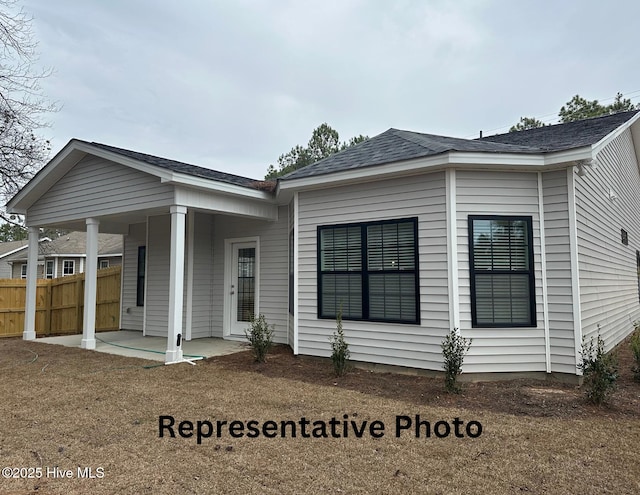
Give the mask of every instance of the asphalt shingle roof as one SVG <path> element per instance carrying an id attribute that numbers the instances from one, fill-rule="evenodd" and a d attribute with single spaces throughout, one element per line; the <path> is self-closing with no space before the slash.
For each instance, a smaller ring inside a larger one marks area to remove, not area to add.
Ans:
<path id="1" fill-rule="evenodd" d="M 583 147 L 597 142 L 635 115 L 639 111 L 632 111 L 601 117 L 529 130 L 498 135 L 472 140 L 405 131 L 392 128 L 368 140 L 284 176 L 283 180 L 303 178 L 431 156 L 453 151 L 464 152 L 537 154 Z"/>
<path id="2" fill-rule="evenodd" d="M 539 128 L 484 137 L 480 141 L 517 145 L 525 145 L 534 147 L 541 152 L 553 152 L 588 146 L 596 143 L 637 114 L 638 110 L 627 112 L 621 112 L 616 114 L 543 127 Z"/>
<path id="3" fill-rule="evenodd" d="M 87 144 L 130 158 L 162 168 L 176 172 L 245 187 L 255 188 L 257 180 L 253 179 L 213 170 L 165 158 L 138 152 L 115 147 L 100 143 L 92 142 Z"/>
<path id="4" fill-rule="evenodd" d="M 7 254 L 28 245 L 28 240 L 21 240 L 17 241 L 0 242 L 0 258 Z"/>
<path id="5" fill-rule="evenodd" d="M 49 255 L 57 254 L 78 255 L 86 255 L 86 232 L 70 232 L 51 241 L 41 243 L 40 254 Z M 115 234 L 98 233 L 98 255 L 122 254 L 123 250 L 123 240 L 121 235 Z"/>

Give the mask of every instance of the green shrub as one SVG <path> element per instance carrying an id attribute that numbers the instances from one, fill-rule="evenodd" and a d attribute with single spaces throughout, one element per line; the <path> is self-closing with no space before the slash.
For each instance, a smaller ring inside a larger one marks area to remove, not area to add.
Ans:
<path id="1" fill-rule="evenodd" d="M 613 353 L 604 353 L 604 342 L 598 332 L 596 343 L 592 337 L 588 344 L 583 341 L 581 355 L 581 362 L 578 367 L 583 372 L 584 378 L 583 385 L 585 389 L 585 393 L 589 401 L 598 405 L 605 403 L 616 388 L 616 382 L 618 377 L 617 358 Z"/>
<path id="2" fill-rule="evenodd" d="M 348 365 L 348 360 L 350 356 L 350 352 L 348 348 L 348 344 L 345 339 L 342 324 L 342 309 L 340 309 L 336 317 L 336 322 L 337 328 L 333 335 L 329 338 L 332 350 L 331 358 L 336 376 L 342 376 L 346 373 Z"/>
<path id="3" fill-rule="evenodd" d="M 636 329 L 631 338 L 631 342 L 630 342 L 634 363 L 632 370 L 634 374 L 634 378 L 636 381 L 640 381 L 640 326 L 636 323 Z"/>
<path id="4" fill-rule="evenodd" d="M 273 336 L 275 325 L 269 325 L 266 320 L 264 315 L 261 314 L 257 317 L 252 317 L 250 325 L 250 328 L 245 330 L 245 335 L 251 346 L 254 356 L 256 362 L 265 362 L 267 354 L 273 343 Z"/>
<path id="5" fill-rule="evenodd" d="M 470 348 L 473 339 L 465 339 L 459 334 L 458 329 L 455 328 L 450 331 L 441 344 L 444 360 L 443 366 L 445 373 L 445 388 L 448 392 L 457 393 L 461 390 L 457 383 L 457 377 L 461 374 L 464 357 Z"/>

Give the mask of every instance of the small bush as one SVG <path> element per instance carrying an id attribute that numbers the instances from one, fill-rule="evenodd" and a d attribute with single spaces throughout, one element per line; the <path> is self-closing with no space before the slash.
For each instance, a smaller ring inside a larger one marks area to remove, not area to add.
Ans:
<path id="1" fill-rule="evenodd" d="M 634 361 L 634 365 L 632 369 L 634 375 L 634 379 L 640 382 L 640 325 L 636 324 L 635 326 L 636 328 L 634 334 L 632 335 L 630 344 Z"/>
<path id="2" fill-rule="evenodd" d="M 465 339 L 459 334 L 457 329 L 453 328 L 441 343 L 444 359 L 443 367 L 445 372 L 445 388 L 448 392 L 455 393 L 459 393 L 460 389 L 457 383 L 457 377 L 461 374 L 464 357 L 470 348 L 473 339 Z"/>
<path id="3" fill-rule="evenodd" d="M 257 317 L 252 317 L 250 326 L 251 327 L 245 330 L 245 335 L 251 346 L 254 356 L 256 362 L 265 362 L 267 354 L 273 343 L 273 336 L 275 325 L 269 325 L 266 320 L 264 315 L 261 314 Z"/>
<path id="4" fill-rule="evenodd" d="M 598 333 L 596 343 L 592 337 L 588 344 L 583 341 L 581 355 L 581 362 L 578 367 L 583 372 L 585 393 L 589 401 L 598 405 L 606 403 L 609 397 L 616 387 L 616 382 L 618 377 L 617 360 L 616 356 L 612 353 L 604 353 L 604 342 Z"/>
<path id="5" fill-rule="evenodd" d="M 336 376 L 342 376 L 346 373 L 348 365 L 348 360 L 350 356 L 350 352 L 348 348 L 348 344 L 345 340 L 342 324 L 342 310 L 340 309 L 336 317 L 337 328 L 333 335 L 329 338 L 332 350 L 331 358 Z"/>

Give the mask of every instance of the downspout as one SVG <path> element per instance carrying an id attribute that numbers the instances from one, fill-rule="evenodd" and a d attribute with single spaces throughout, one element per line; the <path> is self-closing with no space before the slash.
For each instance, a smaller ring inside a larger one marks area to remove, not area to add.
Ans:
<path id="1" fill-rule="evenodd" d="M 294 330 L 293 355 L 299 355 L 299 193 L 295 191 L 294 196 L 294 248 L 294 281 L 293 285 L 294 295 L 294 315 L 293 322 Z"/>
<path id="2" fill-rule="evenodd" d="M 539 219 L 540 241 L 541 246 L 540 251 L 541 258 L 542 280 L 543 314 L 544 333 L 545 345 L 545 357 L 546 373 L 551 373 L 551 360 L 550 337 L 549 319 L 548 298 L 547 273 L 546 254 L 545 222 L 544 217 L 544 194 L 542 176 L 542 172 L 537 172 L 538 188 Z"/>
<path id="3" fill-rule="evenodd" d="M 568 213 L 569 219 L 570 262 L 571 266 L 572 289 L 574 340 L 574 347 L 576 374 L 579 376 L 583 374 L 578 365 L 581 361 L 582 335 L 582 328 L 579 275 L 578 250 L 577 225 L 576 212 L 575 183 L 575 176 L 573 166 L 567 168 Z"/>
<path id="4" fill-rule="evenodd" d="M 460 329 L 459 298 L 458 252 L 457 251 L 457 227 L 456 184 L 456 173 L 455 169 L 447 169 L 445 173 L 446 203 L 447 258 L 448 270 L 449 315 L 450 329 Z"/>

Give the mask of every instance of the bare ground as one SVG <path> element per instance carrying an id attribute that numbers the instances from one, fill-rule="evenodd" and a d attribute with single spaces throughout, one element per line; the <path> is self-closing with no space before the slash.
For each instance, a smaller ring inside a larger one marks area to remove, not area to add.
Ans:
<path id="1" fill-rule="evenodd" d="M 640 383 L 632 381 L 630 352 L 626 343 L 619 347 L 621 375 L 619 386 L 608 407 L 595 407 L 585 402 L 582 391 L 575 386 L 532 380 L 465 384 L 461 395 L 445 394 L 441 379 L 356 370 L 336 380 L 327 360 L 293 356 L 286 347 L 276 347 L 265 365 L 253 363 L 249 352 L 212 359 L 193 367 L 186 364 L 164 367 L 152 362 L 14 339 L 0 339 L 0 467 L 31 468 L 32 479 L 0 478 L 0 493 L 67 494 L 245 493 L 288 494 L 306 493 L 499 494 L 525 493 L 640 494 Z M 258 422 L 308 419 L 327 423 L 333 418 L 361 423 L 382 422 L 385 427 L 382 438 L 373 438 L 368 431 L 359 439 L 351 428 L 346 439 L 339 425 L 337 438 L 302 438 L 299 428 L 295 439 L 290 432 L 284 437 L 233 438 L 225 424 L 220 437 L 202 438 L 158 438 L 159 416 L 172 416 L 179 421 L 225 421 Z M 413 428 L 395 434 L 396 416 L 408 416 L 414 423 L 417 416 L 432 423 L 447 421 L 452 429 L 447 438 L 426 437 L 424 428 L 417 439 Z M 482 434 L 476 438 L 467 437 L 464 426 L 472 420 L 482 424 Z M 80 480 L 77 469 L 92 468 L 92 475 L 104 477 Z M 461 439 L 453 434 L 454 417 L 464 422 Z M 55 478 L 68 469 L 73 478 Z"/>

